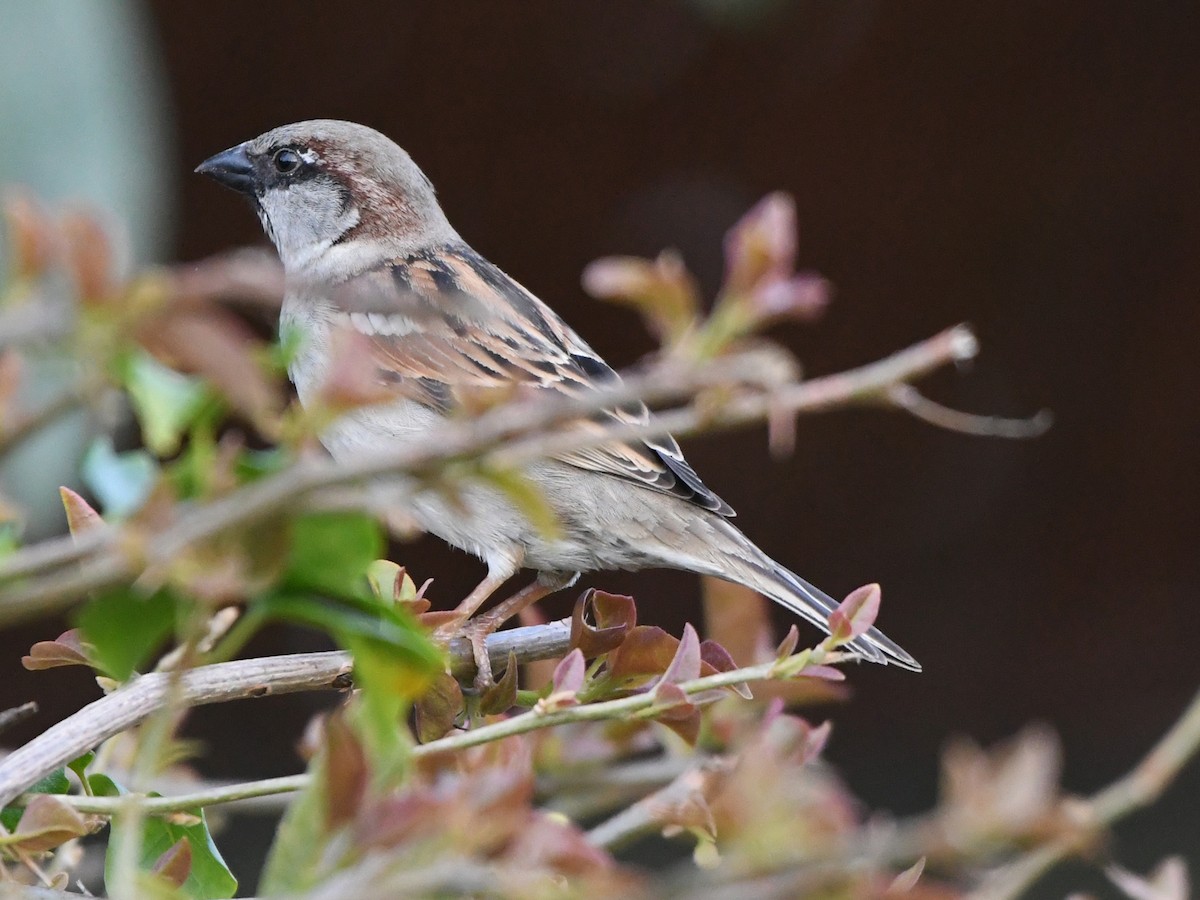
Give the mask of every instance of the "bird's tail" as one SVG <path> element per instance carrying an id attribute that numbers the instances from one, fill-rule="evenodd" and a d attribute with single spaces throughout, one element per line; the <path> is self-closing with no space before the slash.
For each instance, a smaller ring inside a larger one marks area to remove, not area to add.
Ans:
<path id="1" fill-rule="evenodd" d="M 761 582 L 749 585 L 789 610 L 801 616 L 829 633 L 828 617 L 838 605 L 831 597 L 784 567 L 768 559 L 772 568 L 763 571 Z M 846 645 L 871 661 L 882 664 L 892 664 L 918 673 L 922 667 L 912 656 L 878 629 L 872 626 L 868 631 Z"/>
<path id="2" fill-rule="evenodd" d="M 669 563 L 678 567 L 712 575 L 753 589 L 829 633 L 829 617 L 839 604 L 825 593 L 774 561 L 727 520 L 713 516 L 705 519 L 711 530 L 707 536 L 705 559 L 690 554 L 687 561 L 676 559 Z M 881 664 L 891 664 L 913 671 L 921 672 L 921 666 L 910 654 L 873 626 L 867 632 L 851 641 L 847 646 L 869 660 Z"/>

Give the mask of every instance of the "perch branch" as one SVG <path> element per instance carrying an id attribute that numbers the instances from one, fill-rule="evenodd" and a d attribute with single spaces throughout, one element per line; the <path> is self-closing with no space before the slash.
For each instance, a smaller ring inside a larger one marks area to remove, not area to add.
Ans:
<path id="1" fill-rule="evenodd" d="M 251 659 L 198 667 L 182 673 L 152 673 L 140 677 L 120 689 L 90 704 L 0 760 L 0 807 L 8 803 L 30 785 L 114 735 L 138 724 L 168 703 L 172 677 L 178 679 L 181 705 L 188 707 L 293 692 L 347 688 L 350 684 L 352 661 L 345 652 L 324 652 Z M 566 654 L 570 641 L 570 620 L 565 619 L 538 626 L 511 629 L 489 636 L 487 647 L 496 665 L 502 667 L 512 651 L 521 664 Z M 466 641 L 451 641 L 450 650 L 452 670 L 466 678 L 474 675 L 471 648 Z"/>

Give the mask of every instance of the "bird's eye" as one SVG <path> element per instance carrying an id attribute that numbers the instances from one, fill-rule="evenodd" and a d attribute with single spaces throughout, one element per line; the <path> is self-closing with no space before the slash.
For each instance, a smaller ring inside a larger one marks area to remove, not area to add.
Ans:
<path id="1" fill-rule="evenodd" d="M 278 173 L 286 175 L 293 173 L 301 167 L 303 160 L 299 153 L 294 149 L 289 147 L 285 147 L 276 151 L 272 158 L 273 164 Z"/>

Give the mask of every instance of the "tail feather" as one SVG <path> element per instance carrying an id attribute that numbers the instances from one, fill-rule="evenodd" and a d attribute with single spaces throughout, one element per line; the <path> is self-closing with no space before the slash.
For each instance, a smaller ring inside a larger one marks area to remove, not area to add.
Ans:
<path id="1" fill-rule="evenodd" d="M 713 576 L 749 587 L 829 633 L 829 616 L 839 605 L 831 597 L 774 561 L 727 519 L 710 514 L 690 520 L 688 529 L 703 549 L 694 546 L 683 549 L 680 545 L 684 543 L 677 534 L 672 541 L 659 541 L 652 554 L 662 565 Z M 866 659 L 879 664 L 891 664 L 916 672 L 921 671 L 921 666 L 912 656 L 876 628 L 872 628 L 846 645 Z M 652 549 L 644 544 L 640 549 L 644 552 Z"/>
<path id="2" fill-rule="evenodd" d="M 768 583 L 754 586 L 774 601 L 811 622 L 828 633 L 828 617 L 839 605 L 831 597 L 782 566 L 772 562 L 771 571 L 763 573 Z M 913 671 L 920 672 L 922 667 L 912 656 L 878 629 L 873 626 L 866 632 L 847 645 L 874 663 L 891 664 Z"/>

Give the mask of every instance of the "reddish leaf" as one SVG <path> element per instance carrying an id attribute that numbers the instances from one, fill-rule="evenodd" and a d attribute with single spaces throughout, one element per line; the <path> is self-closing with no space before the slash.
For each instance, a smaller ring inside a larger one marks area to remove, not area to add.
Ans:
<path id="1" fill-rule="evenodd" d="M 737 294 L 750 291 L 766 277 L 781 278 L 788 276 L 793 272 L 798 244 L 796 214 L 794 200 L 786 193 L 776 192 L 766 196 L 739 220 L 728 232 L 725 239 L 726 273 L 724 291 Z"/>
<path id="2" fill-rule="evenodd" d="M 181 887 L 190 874 L 192 863 L 192 856 L 190 843 L 185 836 L 175 843 L 156 860 L 151 870 L 164 879 L 174 887 Z"/>
<path id="3" fill-rule="evenodd" d="M 178 370 L 202 375 L 217 387 L 233 409 L 260 427 L 266 427 L 269 417 L 282 408 L 284 399 L 280 380 L 269 375 L 259 359 L 261 344 L 243 321 L 230 312 L 213 306 L 199 311 L 176 311 L 152 317 L 139 330 L 138 339 L 156 355 Z"/>
<path id="4" fill-rule="evenodd" d="M 8 257 L 14 275 L 18 278 L 36 278 L 48 269 L 53 258 L 57 239 L 53 224 L 43 209 L 28 196 L 20 193 L 10 193 L 4 197 L 3 211 L 10 250 Z"/>
<path id="5" fill-rule="evenodd" d="M 732 671 L 737 668 L 737 664 L 727 650 L 715 641 L 705 640 L 700 645 L 700 654 L 703 668 L 710 668 L 718 672 Z M 739 683 L 731 686 L 731 689 L 744 699 L 749 700 L 753 699 L 753 695 L 749 687 L 744 683 Z"/>
<path id="6" fill-rule="evenodd" d="M 820 757 L 824 750 L 832 730 L 832 723 L 827 720 L 819 726 L 813 727 L 802 719 L 798 719 L 803 726 L 803 741 L 800 753 L 800 760 L 804 765 Z"/>
<path id="7" fill-rule="evenodd" d="M 658 626 L 635 626 L 621 644 L 609 654 L 608 665 L 610 676 L 619 681 L 641 676 L 658 675 L 666 671 L 675 655 L 680 642 Z"/>
<path id="8" fill-rule="evenodd" d="M 429 688 L 415 703 L 416 728 L 418 740 L 424 743 L 441 738 L 452 728 L 464 708 L 464 701 L 460 685 L 456 679 L 446 672 L 435 676 Z"/>
<path id="9" fill-rule="evenodd" d="M 97 218 L 87 212 L 75 211 L 63 217 L 60 228 L 66 244 L 66 261 L 83 302 L 92 303 L 108 299 L 115 289 L 116 276 L 114 271 L 112 248 L 104 229 Z"/>
<path id="10" fill-rule="evenodd" d="M 698 288 L 677 253 L 665 250 L 653 261 L 632 257 L 609 257 L 596 260 L 585 268 L 582 279 L 584 289 L 598 299 L 617 301 L 632 306 L 640 312 L 650 330 L 662 341 L 676 340 L 683 335 L 695 320 L 699 304 Z"/>
<path id="11" fill-rule="evenodd" d="M 674 656 L 662 677 L 662 681 L 676 684 L 698 678 L 701 670 L 701 656 L 700 643 L 696 632 L 691 624 L 687 623 L 684 627 L 682 638 L 679 643 Z"/>
<path id="12" fill-rule="evenodd" d="M 835 682 L 840 682 L 845 680 L 845 676 L 843 672 L 831 666 L 821 665 L 808 665 L 796 675 L 798 677 L 805 677 L 818 679 Z"/>
<path id="13" fill-rule="evenodd" d="M 22 666 L 28 670 L 35 671 L 70 665 L 91 665 L 87 650 L 78 629 L 69 629 L 53 641 L 43 641 L 35 643 L 31 648 L 29 655 L 22 657 Z"/>
<path id="14" fill-rule="evenodd" d="M 581 595 L 575 606 L 572 617 L 571 646 L 581 650 L 585 658 L 590 659 L 608 652 L 619 646 L 636 623 L 636 608 L 633 598 L 590 589 Z"/>
<path id="15" fill-rule="evenodd" d="M 676 733 L 691 745 L 695 744 L 698 739 L 701 721 L 700 711 L 690 700 L 685 692 L 675 683 L 661 680 L 653 691 L 656 704 L 666 705 L 664 709 L 655 713 L 653 718 Z"/>
<path id="16" fill-rule="evenodd" d="M 926 859 L 923 855 L 916 863 L 895 877 L 885 891 L 885 896 L 894 896 L 909 893 L 916 885 L 925 868 Z"/>
<path id="17" fill-rule="evenodd" d="M 60 486 L 60 495 L 65 511 L 70 532 L 74 538 L 86 531 L 97 528 L 105 528 L 106 524 L 98 512 L 90 506 L 82 496 L 68 487 Z"/>
<path id="18" fill-rule="evenodd" d="M 843 644 L 860 636 L 871 628 L 878 614 L 881 597 L 880 585 L 872 583 L 859 588 L 850 593 L 830 616 L 829 621 L 830 634 L 834 644 Z"/>
<path id="19" fill-rule="evenodd" d="M 518 667 L 515 654 L 511 650 L 503 676 L 483 693 L 480 699 L 480 710 L 483 714 L 488 715 L 503 713 L 515 705 L 518 686 Z"/>
<path id="20" fill-rule="evenodd" d="M 552 694 L 560 694 L 565 693 L 576 694 L 583 688 L 586 672 L 586 663 L 582 652 L 577 648 L 569 653 L 558 665 L 555 670 L 552 682 Z"/>
<path id="21" fill-rule="evenodd" d="M 78 812 L 56 797 L 46 794 L 35 794 L 28 803 L 22 815 L 15 832 L 21 847 L 28 852 L 43 852 L 53 849 L 70 840 L 89 833 L 89 829 L 84 819 Z"/>
<path id="22" fill-rule="evenodd" d="M 814 274 L 804 274 L 788 277 L 768 278 L 758 285 L 751 294 L 749 309 L 761 324 L 782 321 L 810 322 L 818 318 L 828 305 L 831 294 L 830 284 L 824 279 Z"/>
<path id="23" fill-rule="evenodd" d="M 778 646 L 776 650 L 776 658 L 781 661 L 789 657 L 794 654 L 799 642 L 799 633 L 796 625 L 792 623 L 788 632 Z"/>
<path id="24" fill-rule="evenodd" d="M 368 769 L 364 749 L 343 715 L 339 713 L 328 718 L 325 729 L 324 781 L 326 796 L 326 815 L 327 827 L 331 830 L 353 819 L 362 804 L 368 779 Z"/>

